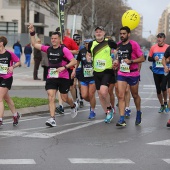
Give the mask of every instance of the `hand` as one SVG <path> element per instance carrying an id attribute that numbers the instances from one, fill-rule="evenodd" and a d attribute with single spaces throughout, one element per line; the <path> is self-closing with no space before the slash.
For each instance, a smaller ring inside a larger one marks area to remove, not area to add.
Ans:
<path id="1" fill-rule="evenodd" d="M 127 59 L 124 59 L 124 62 L 127 64 L 131 64 L 131 60 Z"/>
<path id="2" fill-rule="evenodd" d="M 55 70 L 59 73 L 65 70 L 65 67 L 59 67 L 59 68 Z"/>
<path id="3" fill-rule="evenodd" d="M 14 66 L 10 66 L 9 68 L 8 66 L 8 73 L 12 73 L 14 68 L 12 67 Z"/>
<path id="4" fill-rule="evenodd" d="M 76 72 L 73 70 L 71 74 L 71 79 L 74 79 L 76 75 Z"/>
<path id="5" fill-rule="evenodd" d="M 156 55 L 154 59 L 156 60 L 154 61 L 156 61 L 160 60 L 159 59 L 158 55 L 157 57 Z"/>
<path id="6" fill-rule="evenodd" d="M 164 68 L 164 72 L 168 73 L 169 71 L 169 69 L 166 65 Z"/>
<path id="7" fill-rule="evenodd" d="M 118 60 L 114 60 L 114 61 L 112 66 L 115 71 L 118 67 Z"/>
<path id="8" fill-rule="evenodd" d="M 35 31 L 33 24 L 30 24 L 28 28 L 30 33 Z"/>

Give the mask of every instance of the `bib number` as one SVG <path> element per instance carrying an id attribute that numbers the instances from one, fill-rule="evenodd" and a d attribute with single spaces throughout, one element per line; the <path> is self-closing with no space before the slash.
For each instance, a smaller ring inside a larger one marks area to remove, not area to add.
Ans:
<path id="1" fill-rule="evenodd" d="M 96 66 L 94 66 L 98 69 L 101 69 L 102 70 L 106 68 L 106 61 L 104 60 L 96 60 Z"/>
<path id="2" fill-rule="evenodd" d="M 160 60 L 156 61 L 156 68 L 163 68 L 162 61 L 163 60 Z"/>
<path id="3" fill-rule="evenodd" d="M 59 76 L 57 71 L 56 70 L 58 69 L 54 68 L 50 68 L 49 77 L 52 78 L 58 78 Z"/>
<path id="4" fill-rule="evenodd" d="M 130 66 L 124 63 L 120 64 L 120 71 L 123 72 L 129 73 L 130 71 Z"/>
<path id="5" fill-rule="evenodd" d="M 84 68 L 83 73 L 85 78 L 86 77 L 92 77 L 93 75 L 93 68 Z"/>
<path id="6" fill-rule="evenodd" d="M 8 68 L 8 64 L 4 64 L 0 63 L 0 74 L 7 74 Z"/>

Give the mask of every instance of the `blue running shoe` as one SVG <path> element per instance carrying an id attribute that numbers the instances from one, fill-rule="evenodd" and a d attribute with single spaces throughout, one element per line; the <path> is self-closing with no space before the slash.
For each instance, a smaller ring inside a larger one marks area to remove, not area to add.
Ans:
<path id="1" fill-rule="evenodd" d="M 112 109 L 110 110 L 108 110 L 107 113 L 106 117 L 104 121 L 106 123 L 110 123 L 113 118 L 113 116 L 114 110 Z"/>
<path id="2" fill-rule="evenodd" d="M 124 113 L 125 117 L 126 118 L 128 118 L 126 119 L 130 118 L 131 112 L 131 110 L 129 109 L 125 109 L 125 115 Z"/>
<path id="3" fill-rule="evenodd" d="M 125 127 L 126 126 L 126 122 L 123 120 L 119 120 L 116 125 L 117 126 L 121 127 Z"/>
<path id="4" fill-rule="evenodd" d="M 141 123 L 142 116 L 142 112 L 141 111 L 137 111 L 136 118 L 135 125 L 140 125 Z"/>
<path id="5" fill-rule="evenodd" d="M 93 111 L 90 111 L 90 113 L 88 119 L 94 119 L 96 115 L 97 114 Z"/>
<path id="6" fill-rule="evenodd" d="M 166 104 L 165 103 L 164 108 L 165 112 L 168 113 L 169 111 L 168 105 Z"/>

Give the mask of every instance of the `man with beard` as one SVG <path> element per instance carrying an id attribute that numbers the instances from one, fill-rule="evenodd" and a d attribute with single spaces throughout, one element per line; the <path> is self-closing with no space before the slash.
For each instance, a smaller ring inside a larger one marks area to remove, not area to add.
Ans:
<path id="1" fill-rule="evenodd" d="M 117 54 L 117 59 L 114 61 L 113 66 L 114 68 L 118 68 L 117 85 L 118 83 L 118 98 L 119 102 L 118 103 L 120 118 L 116 125 L 117 126 L 126 126 L 126 123 L 124 119 L 125 105 L 125 97 L 126 89 L 129 83 L 131 93 L 135 103 L 137 112 L 136 115 L 136 119 L 135 124 L 138 125 L 141 123 L 141 114 L 142 116 L 141 107 L 141 99 L 138 93 L 139 82 L 140 76 L 139 67 L 139 63 L 140 63 L 146 60 L 145 59 L 138 43 L 134 41 L 129 39 L 130 37 L 130 31 L 129 27 L 125 26 L 125 27 L 120 28 L 120 36 L 121 42 L 118 43 Z"/>
<path id="2" fill-rule="evenodd" d="M 110 103 L 110 98 L 108 88 L 109 90 L 109 85 L 111 81 L 113 74 L 112 61 L 111 54 L 111 50 L 112 48 L 116 49 L 117 48 L 117 44 L 112 40 L 109 40 L 105 39 L 105 32 L 103 27 L 101 26 L 99 26 L 95 28 L 95 40 L 90 42 L 88 46 L 88 52 L 86 55 L 87 61 L 90 61 L 92 57 L 93 64 L 92 62 L 94 73 L 93 71 L 95 83 L 99 98 L 101 105 L 104 111 L 105 114 L 106 112 L 106 117 L 104 121 L 106 123 L 110 123 L 113 118 L 113 110 Z"/>

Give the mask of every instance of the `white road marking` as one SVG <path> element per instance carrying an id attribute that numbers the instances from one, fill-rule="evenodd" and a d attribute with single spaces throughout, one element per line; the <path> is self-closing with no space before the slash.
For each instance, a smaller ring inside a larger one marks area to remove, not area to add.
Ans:
<path id="1" fill-rule="evenodd" d="M 93 121 L 92 121 L 83 125 L 78 126 L 64 130 L 54 133 L 33 133 L 29 132 L 17 131 L 4 131 L 0 132 L 0 136 L 6 136 L 10 137 L 19 136 L 24 137 L 39 138 L 49 138 L 63 134 L 77 130 L 96 124 L 103 122 L 103 120 L 95 120 Z"/>
<path id="2" fill-rule="evenodd" d="M 36 164 L 36 162 L 32 159 L 0 159 L 0 163 L 1 165 L 4 164 Z"/>
<path id="3" fill-rule="evenodd" d="M 160 141 L 149 143 L 146 144 L 153 145 L 159 145 L 166 146 L 170 146 L 170 139 L 166 140 Z"/>
<path id="4" fill-rule="evenodd" d="M 169 164 L 170 164 L 170 159 L 161 159 L 164 161 Z"/>
<path id="5" fill-rule="evenodd" d="M 95 164 L 93 163 L 98 164 L 135 164 L 134 162 L 129 159 L 99 159 L 83 158 L 69 158 L 69 161 L 74 164 Z"/>

